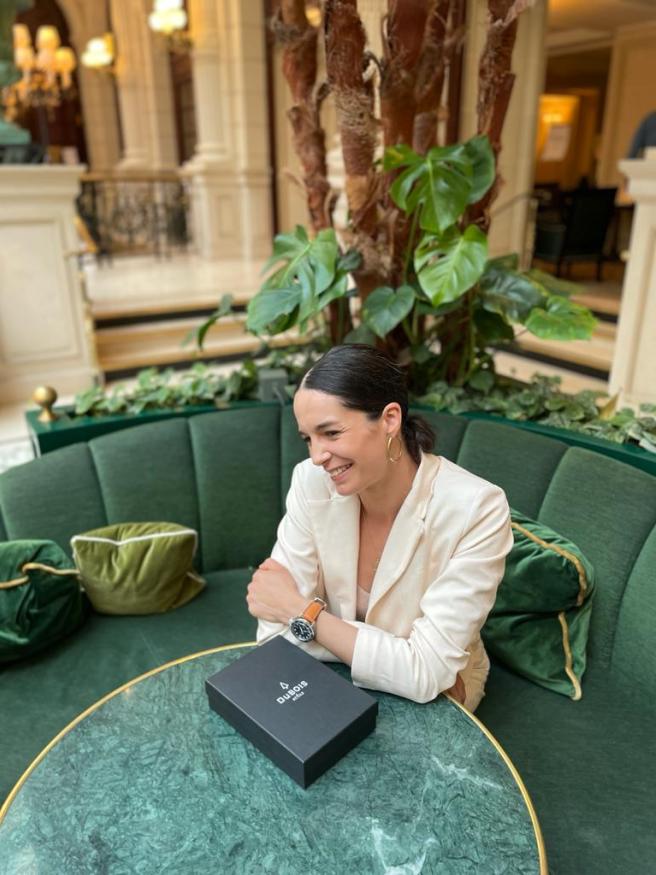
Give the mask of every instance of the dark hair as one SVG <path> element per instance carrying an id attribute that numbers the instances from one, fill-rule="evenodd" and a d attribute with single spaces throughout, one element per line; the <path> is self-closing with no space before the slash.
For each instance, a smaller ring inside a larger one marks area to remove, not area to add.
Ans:
<path id="1" fill-rule="evenodd" d="M 350 344 L 332 347 L 306 374 L 300 387 L 316 390 L 338 397 L 345 407 L 363 412 L 372 420 L 379 419 L 386 405 L 393 402 L 399 403 L 402 413 L 402 437 L 409 454 L 418 465 L 420 460 L 420 450 L 431 452 L 434 446 L 435 434 L 432 428 L 422 417 L 408 414 L 408 392 L 403 372 L 386 353 L 374 347 L 363 344 Z"/>

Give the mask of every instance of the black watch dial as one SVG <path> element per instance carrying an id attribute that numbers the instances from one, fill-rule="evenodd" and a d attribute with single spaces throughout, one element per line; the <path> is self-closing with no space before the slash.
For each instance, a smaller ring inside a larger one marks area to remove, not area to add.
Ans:
<path id="1" fill-rule="evenodd" d="M 303 642 L 307 642 L 313 640 L 315 636 L 314 630 L 314 626 L 304 618 L 300 617 L 293 619 L 290 624 L 290 628 L 293 635 L 299 640 Z"/>

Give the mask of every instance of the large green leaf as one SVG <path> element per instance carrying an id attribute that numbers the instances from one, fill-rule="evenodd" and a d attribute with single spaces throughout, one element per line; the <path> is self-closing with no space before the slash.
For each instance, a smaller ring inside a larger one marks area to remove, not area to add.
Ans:
<path id="1" fill-rule="evenodd" d="M 597 321 L 589 310 L 571 302 L 568 298 L 554 295 L 548 299 L 544 307 L 538 307 L 533 310 L 524 324 L 529 331 L 538 337 L 549 340 L 560 340 L 589 339 L 592 335 Z"/>
<path id="2" fill-rule="evenodd" d="M 484 196 L 493 184 L 496 174 L 495 158 L 487 135 L 478 135 L 467 141 L 464 145 L 466 152 L 472 163 L 472 187 L 469 197 L 469 203 L 476 203 Z"/>
<path id="3" fill-rule="evenodd" d="M 583 290 L 581 286 L 575 283 L 561 279 L 538 269 L 532 268 L 526 272 L 526 275 L 545 289 L 548 293 L 568 297 L 575 294 L 580 294 Z"/>
<path id="4" fill-rule="evenodd" d="M 470 225 L 462 235 L 455 227 L 439 237 L 425 236 L 415 252 L 414 264 L 418 279 L 422 289 L 436 307 L 456 300 L 475 285 L 483 272 L 487 259 L 487 237 L 476 225 Z"/>
<path id="5" fill-rule="evenodd" d="M 302 292 L 300 286 L 296 285 L 290 288 L 274 289 L 263 289 L 249 302 L 247 313 L 247 329 L 256 333 L 261 333 L 268 329 L 275 334 L 284 329 L 280 328 L 280 317 L 289 316 L 301 303 Z M 277 321 L 278 325 L 273 326 Z M 274 326 L 278 330 L 273 330 Z"/>
<path id="6" fill-rule="evenodd" d="M 386 172 L 401 167 L 423 162 L 423 156 L 415 152 L 411 147 L 404 144 L 398 144 L 386 147 L 383 159 L 383 167 Z"/>
<path id="7" fill-rule="evenodd" d="M 320 294 L 330 286 L 334 279 L 339 251 L 334 229 L 322 229 L 313 240 L 309 238 L 304 228 L 298 224 L 293 233 L 279 234 L 274 240 L 273 253 L 264 266 L 265 271 L 277 264 L 283 263 L 263 284 L 263 288 L 288 288 L 295 279 L 300 282 L 307 297 Z"/>
<path id="8" fill-rule="evenodd" d="M 488 311 L 482 307 L 477 307 L 474 313 L 474 323 L 482 345 L 512 340 L 514 337 L 514 332 L 510 324 L 505 320 L 503 316 L 495 312 Z"/>
<path id="9" fill-rule="evenodd" d="M 473 177 L 474 150 L 469 153 L 463 144 L 444 147 L 436 147 L 430 150 L 426 156 L 420 156 L 405 146 L 390 147 L 385 152 L 384 169 L 400 171 L 390 188 L 391 199 L 402 209 L 409 213 L 419 209 L 419 224 L 422 229 L 434 233 L 441 233 L 457 221 L 468 204 L 472 189 Z"/>
<path id="10" fill-rule="evenodd" d="M 348 276 L 346 273 L 341 276 L 324 292 L 319 297 L 317 303 L 317 310 L 321 310 L 330 303 L 330 302 L 346 295 L 348 288 Z"/>
<path id="11" fill-rule="evenodd" d="M 389 287 L 380 287 L 374 290 L 366 299 L 362 312 L 363 319 L 367 326 L 379 337 L 383 338 L 399 324 L 408 314 L 411 310 L 415 299 L 415 292 L 411 286 L 404 285 L 395 290 Z"/>
<path id="12" fill-rule="evenodd" d="M 419 224 L 422 229 L 436 234 L 444 231 L 460 218 L 467 205 L 480 200 L 493 184 L 496 172 L 494 155 L 487 136 L 480 134 L 465 143 L 433 148 L 425 156 L 419 155 L 405 145 L 391 146 L 386 150 L 383 163 L 385 171 L 399 171 L 390 188 L 390 195 L 397 206 L 410 214 L 419 208 Z"/>
<path id="13" fill-rule="evenodd" d="M 525 276 L 514 270 L 510 270 L 499 267 L 492 263 L 488 263 L 480 282 L 481 294 L 480 299 L 483 307 L 490 312 L 497 313 L 509 321 L 514 322 L 524 323 L 533 309 L 546 303 L 548 296 L 544 289 Z"/>

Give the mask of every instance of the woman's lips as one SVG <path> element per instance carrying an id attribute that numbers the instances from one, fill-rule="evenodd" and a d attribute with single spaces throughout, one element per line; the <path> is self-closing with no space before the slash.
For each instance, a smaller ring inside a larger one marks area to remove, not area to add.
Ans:
<path id="1" fill-rule="evenodd" d="M 352 462 L 347 465 L 339 466 L 333 469 L 329 472 L 333 482 L 337 482 L 341 480 L 345 476 L 352 466 Z"/>

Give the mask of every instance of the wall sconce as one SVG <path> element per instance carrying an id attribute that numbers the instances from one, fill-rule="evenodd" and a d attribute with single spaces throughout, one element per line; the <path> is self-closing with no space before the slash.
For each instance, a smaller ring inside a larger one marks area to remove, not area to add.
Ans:
<path id="1" fill-rule="evenodd" d="M 157 33 L 163 34 L 167 39 L 170 51 L 179 52 L 188 51 L 192 44 L 190 36 L 186 29 L 187 23 L 187 14 L 184 8 L 184 0 L 154 0 L 154 8 L 149 16 L 148 23 L 150 28 Z"/>
<path id="2" fill-rule="evenodd" d="M 103 36 L 90 39 L 87 43 L 85 50 L 80 59 L 82 64 L 88 68 L 110 73 L 114 73 L 115 47 L 114 37 L 112 33 L 105 33 Z"/>

